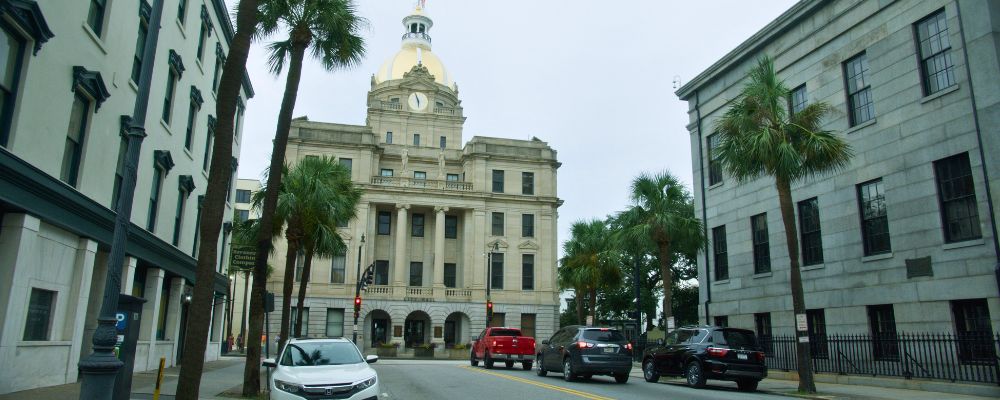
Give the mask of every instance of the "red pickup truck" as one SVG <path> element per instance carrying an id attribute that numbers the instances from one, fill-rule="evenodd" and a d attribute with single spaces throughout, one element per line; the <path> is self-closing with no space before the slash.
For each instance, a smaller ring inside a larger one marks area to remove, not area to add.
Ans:
<path id="1" fill-rule="evenodd" d="M 492 327 L 484 329 L 481 334 L 473 338 L 473 344 L 471 348 L 470 360 L 471 366 L 478 366 L 481 359 L 486 369 L 492 369 L 495 362 L 504 362 L 507 368 L 512 368 L 515 362 L 521 362 L 523 370 L 530 370 L 533 364 L 536 345 L 533 337 L 522 336 L 520 329 L 505 327 Z"/>

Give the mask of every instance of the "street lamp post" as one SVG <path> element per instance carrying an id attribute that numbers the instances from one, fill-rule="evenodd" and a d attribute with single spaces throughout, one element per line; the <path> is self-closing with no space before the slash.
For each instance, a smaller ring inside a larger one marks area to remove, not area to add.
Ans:
<path id="1" fill-rule="evenodd" d="M 358 299 L 360 297 L 361 281 L 362 278 L 361 273 L 361 265 L 362 251 L 365 241 L 365 236 L 363 233 L 359 244 L 359 248 L 357 257 L 356 290 L 356 294 L 355 299 Z M 352 340 L 357 346 L 357 337 L 359 313 L 357 309 L 354 314 L 353 329 Z"/>
<path id="2" fill-rule="evenodd" d="M 115 207 L 116 215 L 111 248 L 107 263 L 107 273 L 104 293 L 97 326 L 93 336 L 93 352 L 81 360 L 78 364 L 82 379 L 79 397 L 82 400 L 112 400 L 117 373 L 124 364 L 114 353 L 114 348 L 117 342 L 116 319 L 119 293 L 121 289 L 121 271 L 125 256 L 125 250 L 130 221 L 141 143 L 145 136 L 145 125 L 149 94 L 163 6 L 163 0 L 153 0 L 149 24 L 149 30 L 143 50 L 143 60 L 133 114 L 129 120 L 126 136 L 126 150 L 123 181 L 119 189 L 118 201 Z"/>

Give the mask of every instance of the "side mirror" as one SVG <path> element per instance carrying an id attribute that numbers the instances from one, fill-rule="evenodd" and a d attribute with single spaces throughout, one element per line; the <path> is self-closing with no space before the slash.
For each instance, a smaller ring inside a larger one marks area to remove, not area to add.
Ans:
<path id="1" fill-rule="evenodd" d="M 270 359 L 265 359 L 262 364 L 264 367 L 271 368 L 275 368 L 277 367 L 276 360 L 272 358 L 268 358 Z"/>
<path id="2" fill-rule="evenodd" d="M 366 361 L 369 365 L 370 364 L 377 362 L 379 359 L 380 358 L 376 355 L 369 355 L 367 356 L 366 357 Z"/>
<path id="3" fill-rule="evenodd" d="M 664 340 L 661 338 L 660 338 L 656 340 L 656 344 L 659 346 L 663 346 L 664 344 Z"/>
<path id="4" fill-rule="evenodd" d="M 544 345 L 548 345 L 549 344 L 549 340 L 542 340 L 542 342 L 540 342 Z"/>

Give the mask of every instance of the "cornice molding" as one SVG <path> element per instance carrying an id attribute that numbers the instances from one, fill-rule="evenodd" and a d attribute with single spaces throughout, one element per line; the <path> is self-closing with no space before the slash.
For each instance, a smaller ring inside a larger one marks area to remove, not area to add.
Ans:
<path id="1" fill-rule="evenodd" d="M 34 42 L 33 51 L 32 55 L 37 55 L 43 44 L 55 36 L 48 26 L 38 4 L 32 0 L 0 0 L 0 19 L 9 18 L 31 37 Z"/>
<path id="2" fill-rule="evenodd" d="M 106 99 L 110 97 L 110 93 L 107 88 L 100 73 L 96 71 L 91 71 L 81 66 L 74 66 L 72 74 L 73 82 L 72 92 L 81 91 L 95 101 L 95 114 Z"/>

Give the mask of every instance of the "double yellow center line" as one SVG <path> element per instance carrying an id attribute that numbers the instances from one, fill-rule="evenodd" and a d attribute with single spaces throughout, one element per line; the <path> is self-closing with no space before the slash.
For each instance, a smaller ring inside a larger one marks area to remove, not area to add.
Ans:
<path id="1" fill-rule="evenodd" d="M 614 399 L 576 390 L 554 385 L 547 384 L 532 380 L 515 376 L 487 370 L 476 368 L 469 366 L 462 366 L 461 368 L 502 378 L 543 388 L 569 394 L 592 400 L 614 400 Z"/>

